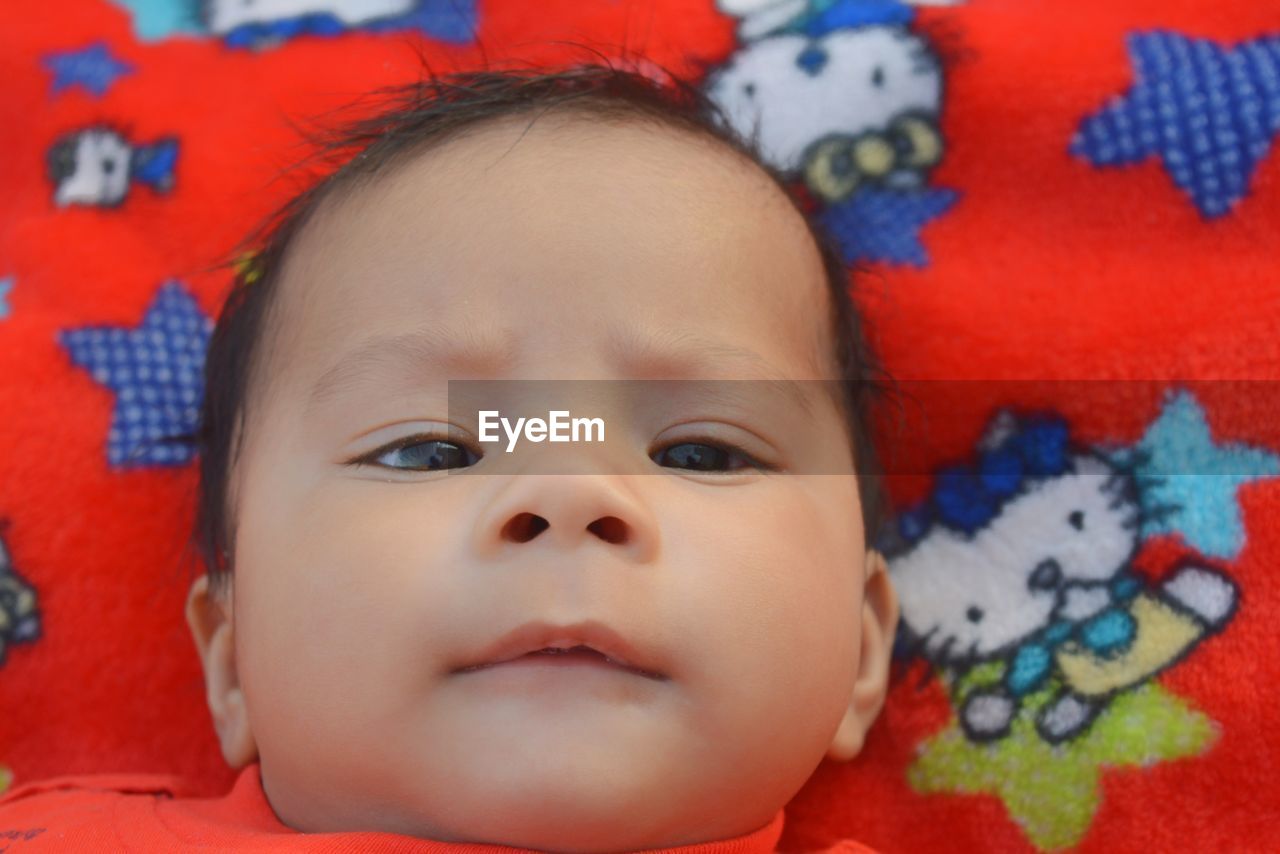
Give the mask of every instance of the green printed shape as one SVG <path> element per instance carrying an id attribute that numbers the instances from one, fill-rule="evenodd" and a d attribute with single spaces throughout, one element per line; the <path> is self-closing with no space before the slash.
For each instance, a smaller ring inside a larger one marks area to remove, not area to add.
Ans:
<path id="1" fill-rule="evenodd" d="M 1010 816 L 1037 848 L 1050 851 L 1077 845 L 1087 833 L 1100 804 L 1099 783 L 1102 767 L 1150 766 L 1160 762 L 1203 754 L 1217 738 L 1217 728 L 1213 721 L 1155 683 L 1150 682 L 1114 698 L 1086 733 L 1064 744 L 1054 745 L 1044 741 L 1034 728 L 1035 711 L 1053 696 L 1055 685 L 1027 697 L 1007 737 L 984 745 L 969 741 L 954 719 L 946 728 L 920 745 L 918 758 L 907 771 L 908 784 L 919 793 L 995 794 L 1004 804 Z M 973 671 L 963 680 L 960 695 L 991 679 L 987 668 Z"/>

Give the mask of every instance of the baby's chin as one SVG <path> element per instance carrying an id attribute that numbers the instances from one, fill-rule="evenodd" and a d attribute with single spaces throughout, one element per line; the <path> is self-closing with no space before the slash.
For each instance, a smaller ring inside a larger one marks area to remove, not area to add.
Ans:
<path id="1" fill-rule="evenodd" d="M 512 670 L 506 672 L 449 674 L 424 700 L 380 716 L 381 726 L 364 726 L 333 756 L 316 755 L 294 766 L 293 780 L 279 779 L 282 821 L 307 832 L 375 830 L 447 842 L 470 842 L 560 852 L 632 851 L 692 844 L 747 834 L 767 824 L 802 785 L 822 757 L 799 755 L 794 727 L 765 739 L 758 713 L 744 716 L 739 704 L 698 702 L 686 683 L 605 672 Z"/>
<path id="2" fill-rule="evenodd" d="M 272 802 L 283 821 L 304 832 L 375 830 L 447 842 L 467 842 L 564 852 L 636 851 L 731 837 L 763 827 L 785 803 L 785 796 L 751 791 L 756 803 L 743 803 L 736 787 L 747 787 L 729 741 L 696 731 L 677 713 L 660 702 L 646 706 L 565 701 L 560 704 L 494 703 L 462 719 L 422 715 L 418 738 L 412 727 L 399 738 L 383 732 L 378 743 L 349 753 L 347 774 L 316 766 L 304 780 L 278 782 Z"/>
<path id="3" fill-rule="evenodd" d="M 595 722 L 580 714 L 567 714 L 562 721 L 534 715 L 497 731 L 486 729 L 481 719 L 450 727 L 450 737 L 403 748 L 359 770 L 360 784 L 338 781 L 322 795 L 324 803 L 309 802 L 307 793 L 296 791 L 281 799 L 294 805 L 292 811 L 277 809 L 283 821 L 304 832 L 374 830 L 445 842 L 490 844 L 557 852 L 619 852 L 668 847 L 740 835 L 764 825 L 783 804 L 756 804 L 756 813 L 731 814 L 742 802 L 728 803 L 725 793 L 743 782 L 730 762 L 721 769 L 700 760 L 696 740 L 671 739 L 660 720 L 642 720 L 643 710 L 620 715 L 601 713 Z M 315 777 L 307 785 L 321 785 Z"/>

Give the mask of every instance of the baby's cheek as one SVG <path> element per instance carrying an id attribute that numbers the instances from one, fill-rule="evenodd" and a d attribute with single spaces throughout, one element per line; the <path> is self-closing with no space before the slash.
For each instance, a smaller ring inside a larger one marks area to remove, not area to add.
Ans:
<path id="1" fill-rule="evenodd" d="M 794 499 L 781 503 L 774 519 L 774 559 L 781 576 L 770 594 L 776 605 L 766 637 L 785 639 L 785 652 L 772 657 L 776 726 L 793 728 L 794 757 L 808 757 L 811 770 L 827 750 L 850 701 L 858 667 L 860 625 L 865 549 L 857 505 L 849 507 L 848 492 L 839 484 L 846 479 L 832 476 L 795 477 L 789 482 Z"/>
<path id="2" fill-rule="evenodd" d="M 433 600 L 426 591 L 413 588 L 414 581 L 432 575 L 420 556 L 406 552 L 407 535 L 393 536 L 393 531 L 418 532 L 431 528 L 418 518 L 416 523 L 374 496 L 343 484 L 281 499 L 271 515 L 262 514 L 244 526 L 237 551 L 237 595 L 246 665 L 246 691 L 255 691 L 261 713 L 287 719 L 304 713 L 316 728 L 335 727 L 352 734 L 380 724 L 402 686 L 421 679 L 431 663 L 424 651 L 431 649 L 431 640 L 422 633 L 432 624 L 423 610 Z"/>
<path id="3" fill-rule="evenodd" d="M 673 568 L 696 573 L 681 607 L 692 638 L 687 646 L 699 667 L 690 680 L 694 690 L 706 690 L 707 713 L 731 718 L 720 722 L 758 746 L 760 738 L 778 743 L 779 753 L 804 756 L 832 734 L 852 691 L 863 558 L 860 534 L 856 509 L 847 525 L 825 502 L 847 500 L 847 493 L 811 482 L 840 479 L 786 476 L 734 491 L 725 487 L 702 507 L 689 509 L 686 518 L 700 524 L 680 529 L 666 539 Z"/>
<path id="4" fill-rule="evenodd" d="M 857 515 L 842 521 L 827 502 L 836 496 L 813 490 L 813 481 L 837 479 L 794 477 L 786 483 L 789 495 L 768 516 L 772 526 L 768 550 L 761 555 L 773 565 L 773 576 L 763 576 L 771 583 L 760 592 L 771 613 L 768 636 L 773 644 L 786 649 L 787 655 L 772 659 L 779 668 L 778 684 L 792 683 L 795 697 L 808 697 L 816 706 L 829 697 L 833 687 L 853 679 L 864 556 Z"/>

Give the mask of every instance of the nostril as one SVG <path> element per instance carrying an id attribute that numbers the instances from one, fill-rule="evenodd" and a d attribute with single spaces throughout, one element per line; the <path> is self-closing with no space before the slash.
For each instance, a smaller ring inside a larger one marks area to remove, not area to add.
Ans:
<path id="1" fill-rule="evenodd" d="M 541 517 L 531 513 L 524 512 L 518 514 L 506 523 L 502 531 L 504 539 L 512 540 L 521 543 L 527 542 L 537 536 L 549 527 L 549 523 Z"/>
<path id="2" fill-rule="evenodd" d="M 615 516 L 605 516 L 592 522 L 587 526 L 589 531 L 609 543 L 618 544 L 625 542 L 627 538 L 626 524 Z"/>

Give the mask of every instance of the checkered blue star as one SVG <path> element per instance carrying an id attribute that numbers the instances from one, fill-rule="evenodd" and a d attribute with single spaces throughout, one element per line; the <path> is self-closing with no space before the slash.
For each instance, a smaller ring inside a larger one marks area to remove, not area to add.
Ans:
<path id="1" fill-rule="evenodd" d="M 1174 32 L 1133 33 L 1126 39 L 1136 81 L 1131 89 L 1082 121 L 1070 145 L 1070 151 L 1097 166 L 1124 166 L 1158 155 L 1174 183 L 1188 194 L 1204 218 L 1224 216 L 1246 194 L 1250 179 L 1280 130 L 1280 35 L 1262 37 L 1227 48 L 1206 39 L 1193 39 Z"/>
<path id="2" fill-rule="evenodd" d="M 76 364 L 90 371 L 95 380 L 117 393 L 107 444 L 108 463 L 117 468 L 153 465 L 180 466 L 194 457 L 194 447 L 188 442 L 164 441 L 169 437 L 191 434 L 197 426 L 199 403 L 203 393 L 203 362 L 214 325 L 178 280 L 163 283 L 137 329 L 97 326 L 61 331 L 59 340 Z"/>
<path id="3" fill-rule="evenodd" d="M 922 267 L 929 262 L 918 233 L 922 227 L 948 210 L 958 198 L 957 191 L 941 188 L 926 188 L 906 190 L 864 187 L 847 199 L 832 205 L 822 212 L 819 218 L 837 241 L 845 260 L 850 263 L 862 261 L 885 261 Z"/>
<path id="4" fill-rule="evenodd" d="M 1240 486 L 1262 478 L 1280 477 L 1280 456 L 1267 450 L 1240 443 L 1214 443 L 1204 411 L 1191 393 L 1184 391 L 1168 395 L 1161 412 L 1136 445 L 1111 454 L 1117 463 L 1133 467 L 1144 515 L 1142 537 L 1175 532 L 1206 557 L 1234 558 L 1244 546 L 1245 532 L 1237 497 Z"/>
<path id="5" fill-rule="evenodd" d="M 56 94 L 74 85 L 82 86 L 95 97 L 101 97 L 114 83 L 117 78 L 134 71 L 134 67 L 113 57 L 106 42 L 99 41 L 78 50 L 47 53 L 42 62 L 54 75 L 52 94 Z"/>

